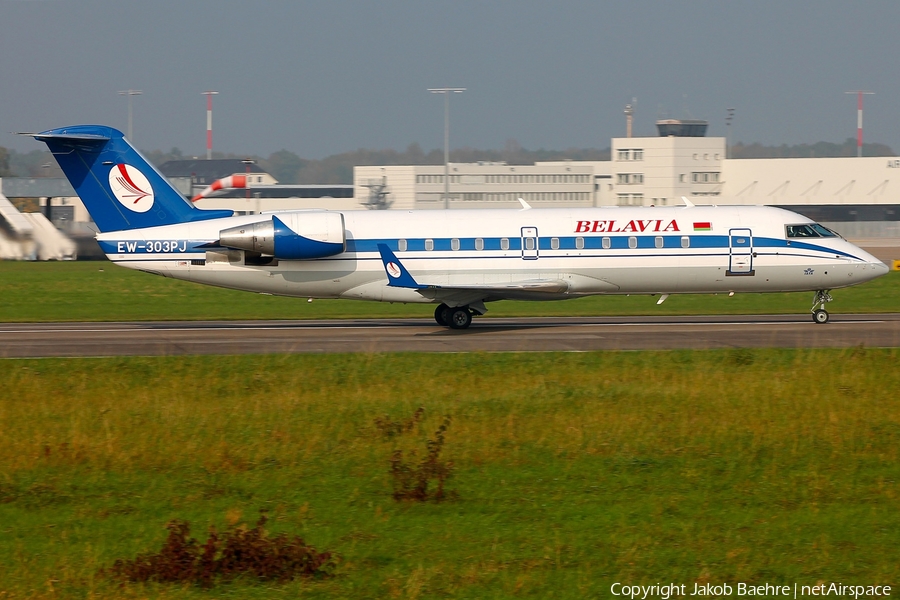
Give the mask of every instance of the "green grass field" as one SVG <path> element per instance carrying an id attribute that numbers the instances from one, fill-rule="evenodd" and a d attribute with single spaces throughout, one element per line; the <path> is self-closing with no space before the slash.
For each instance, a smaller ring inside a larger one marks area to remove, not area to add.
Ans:
<path id="1" fill-rule="evenodd" d="M 579 598 L 608 596 L 611 583 L 703 582 L 893 584 L 900 582 L 900 350 L 752 350 L 644 353 L 187 357 L 0 361 L 0 598 Z M 100 568 L 161 546 L 170 519 L 188 519 L 200 538 L 208 526 L 255 521 L 260 509 L 269 510 L 271 531 L 297 533 L 318 548 L 336 551 L 343 557 L 332 579 L 283 584 L 236 582 L 207 591 L 182 585 L 118 585 L 96 575 Z M 452 418 L 443 455 L 456 469 L 448 485 L 459 497 L 442 503 L 398 503 L 392 499 L 388 459 L 396 448 L 422 451 L 445 414 Z M 375 418 L 406 419 L 421 405 L 426 418 L 409 432 L 388 437 L 375 426 Z"/>
<path id="2" fill-rule="evenodd" d="M 297 319 L 431 316 L 434 305 L 408 305 L 342 300 L 317 300 L 309 304 L 302 298 L 275 297 L 217 288 L 155 276 L 115 266 L 107 262 L 54 263 L 0 262 L 0 322 L 60 321 Z M 715 314 L 806 314 L 811 306 L 812 293 L 740 294 L 730 298 L 726 295 L 674 295 L 659 307 L 650 296 L 605 296 L 553 302 L 499 302 L 490 304 L 489 317 L 544 316 Z M 829 312 L 839 313 L 894 312 L 900 309 L 900 271 L 892 273 L 863 285 L 834 291 L 835 302 L 828 305 Z"/>

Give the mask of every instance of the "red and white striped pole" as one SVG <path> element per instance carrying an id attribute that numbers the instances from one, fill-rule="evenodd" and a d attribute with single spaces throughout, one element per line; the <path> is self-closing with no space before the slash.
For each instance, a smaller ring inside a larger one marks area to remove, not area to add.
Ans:
<path id="1" fill-rule="evenodd" d="M 862 93 L 858 93 L 858 108 L 857 141 L 857 156 L 862 157 L 863 133 L 863 97 Z"/>
<path id="2" fill-rule="evenodd" d="M 218 91 L 206 91 L 201 94 L 207 96 L 207 141 L 206 145 L 207 151 L 207 160 L 211 160 L 212 156 L 212 96 L 218 94 Z"/>
<path id="3" fill-rule="evenodd" d="M 863 135 L 863 95 L 871 95 L 875 92 L 857 90 L 855 91 L 849 91 L 844 93 L 851 94 L 857 94 L 858 98 L 857 107 L 857 157 L 862 157 Z"/>

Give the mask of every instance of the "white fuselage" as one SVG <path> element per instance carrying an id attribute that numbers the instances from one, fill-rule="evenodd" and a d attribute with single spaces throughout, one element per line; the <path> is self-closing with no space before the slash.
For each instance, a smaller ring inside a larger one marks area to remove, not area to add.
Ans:
<path id="1" fill-rule="evenodd" d="M 888 268 L 876 258 L 840 237 L 788 238 L 785 226 L 813 222 L 793 212 L 767 207 L 695 206 L 573 209 L 417 211 L 343 211 L 347 250 L 334 256 L 312 260 L 270 260 L 241 251 L 215 248 L 222 230 L 267 219 L 269 215 L 250 215 L 100 234 L 97 238 L 110 260 L 127 267 L 206 284 L 272 294 L 320 298 L 346 298 L 401 302 L 454 302 L 452 297 L 390 285 L 376 244 L 387 244 L 418 283 L 441 288 L 498 287 L 514 282 L 557 280 L 566 283 L 564 292 L 522 294 L 484 291 L 481 300 L 488 301 L 504 298 L 560 299 L 596 294 L 648 294 L 827 290 L 861 283 L 885 273 Z M 475 296 L 460 297 L 458 304 L 471 302 Z"/>

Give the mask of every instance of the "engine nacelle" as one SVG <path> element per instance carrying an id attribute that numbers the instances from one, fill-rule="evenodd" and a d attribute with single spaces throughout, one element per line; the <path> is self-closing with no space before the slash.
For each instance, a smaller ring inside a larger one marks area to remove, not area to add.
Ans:
<path id="1" fill-rule="evenodd" d="M 272 215 L 269 220 L 234 227 L 220 231 L 219 242 L 222 246 L 250 251 L 272 256 L 278 259 L 291 260 L 316 259 L 335 255 L 344 252 L 346 243 L 343 215 L 338 212 L 322 211 L 324 212 L 301 212 Z"/>

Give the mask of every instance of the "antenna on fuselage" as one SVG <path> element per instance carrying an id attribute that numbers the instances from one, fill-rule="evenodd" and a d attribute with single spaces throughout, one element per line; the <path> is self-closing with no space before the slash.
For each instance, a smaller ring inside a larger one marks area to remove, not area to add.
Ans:
<path id="1" fill-rule="evenodd" d="M 519 197 L 518 199 L 519 203 L 523 206 L 522 210 L 529 210 L 533 207 L 527 203 L 523 198 Z"/>
<path id="2" fill-rule="evenodd" d="M 695 204 L 690 201 L 687 197 L 683 196 L 681 197 L 684 203 L 687 208 L 695 207 Z"/>

